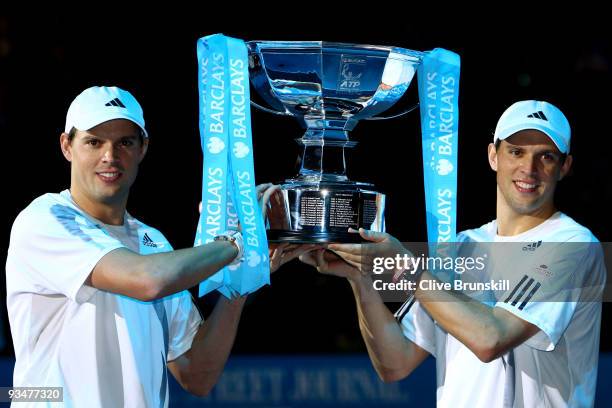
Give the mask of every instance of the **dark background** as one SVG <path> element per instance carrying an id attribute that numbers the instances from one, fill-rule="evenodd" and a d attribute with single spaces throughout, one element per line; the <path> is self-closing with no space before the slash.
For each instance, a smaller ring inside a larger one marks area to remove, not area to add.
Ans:
<path id="1" fill-rule="evenodd" d="M 458 18 L 450 24 L 442 20 L 437 30 L 427 14 L 375 10 L 353 17 L 277 9 L 264 9 L 260 16 L 252 15 L 253 6 L 242 11 L 226 9 L 237 14 L 230 18 L 203 8 L 182 13 L 163 10 L 130 14 L 95 10 L 81 15 L 42 11 L 26 14 L 0 15 L 0 135 L 2 142 L 3 202 L 5 206 L 1 226 L 0 259 L 5 259 L 11 225 L 16 215 L 36 197 L 47 192 L 59 192 L 69 186 L 69 166 L 61 154 L 58 142 L 70 101 L 85 88 L 94 85 L 116 85 L 131 91 L 143 106 L 151 144 L 127 209 L 142 221 L 161 230 L 176 248 L 192 246 L 201 186 L 201 154 L 197 122 L 198 113 L 196 39 L 217 32 L 248 40 L 319 40 L 388 45 L 424 50 L 442 46 L 461 55 L 458 230 L 477 227 L 495 217 L 495 178 L 487 163 L 486 150 L 499 116 L 511 103 L 521 99 L 545 99 L 563 109 L 573 128 L 574 173 L 559 185 L 558 207 L 592 230 L 601 241 L 612 241 L 612 221 L 608 207 L 612 194 L 610 154 L 611 39 L 601 10 L 591 9 L 585 18 L 571 10 L 566 18 L 550 18 L 546 11 L 529 10 L 506 22 L 498 20 L 503 10 L 493 18 Z M 358 331 L 351 291 L 345 281 L 318 274 L 295 261 L 272 276 L 272 284 L 251 296 L 244 312 L 235 347 L 237 353 L 329 353 L 365 351 Z M 387 230 L 403 241 L 425 240 L 424 201 L 418 112 L 393 121 L 360 123 L 351 135 L 359 144 L 350 155 L 349 178 L 372 183 L 387 194 Z M 303 132 L 294 120 L 252 111 L 257 182 L 280 181 L 294 174 L 298 148 L 293 140 Z M 609 309 L 605 304 L 602 331 L 602 350 L 612 350 Z M 416 79 L 403 104 L 416 101 Z M 5 336 L 9 337 L 6 309 L 2 308 Z M 208 310 L 214 299 L 206 299 L 201 306 Z M 12 354 L 9 338 L 2 352 Z M 251 23 L 236 23 L 247 15 Z M 4 278 L 0 288 L 5 299 Z"/>

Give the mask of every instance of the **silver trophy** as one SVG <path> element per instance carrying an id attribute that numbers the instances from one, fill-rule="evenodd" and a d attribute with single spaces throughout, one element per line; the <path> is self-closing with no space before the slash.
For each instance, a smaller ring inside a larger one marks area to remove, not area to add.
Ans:
<path id="1" fill-rule="evenodd" d="M 401 98 L 410 84 L 423 57 L 424 53 L 403 48 L 323 42 L 296 42 L 248 41 L 250 81 L 259 95 L 271 108 L 267 108 L 252 102 L 257 108 L 279 115 L 292 116 L 307 130 L 297 142 L 302 146 L 301 163 L 298 175 L 281 184 L 282 199 L 280 205 L 273 205 L 268 210 L 268 239 L 273 242 L 357 242 L 361 238 L 356 234 L 348 233 L 348 228 L 364 228 L 376 231 L 384 231 L 385 195 L 377 191 L 372 184 L 350 181 L 346 174 L 345 151 L 355 146 L 356 142 L 349 140 L 349 133 L 360 120 L 387 119 L 375 116 L 386 111 Z M 401 116 L 413 108 L 392 117 Z"/>

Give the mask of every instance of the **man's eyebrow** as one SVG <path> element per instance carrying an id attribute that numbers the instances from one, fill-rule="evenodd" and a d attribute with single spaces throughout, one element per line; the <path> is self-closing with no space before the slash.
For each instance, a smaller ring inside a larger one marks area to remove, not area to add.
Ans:
<path id="1" fill-rule="evenodd" d="M 105 138 L 91 134 L 85 134 L 81 139 L 86 141 L 95 139 L 98 140 L 104 140 Z M 140 137 L 136 134 L 133 134 L 129 135 L 120 136 L 119 141 L 132 140 L 136 140 Z"/>
<path id="2" fill-rule="evenodd" d="M 544 149 L 542 150 L 537 153 L 542 154 L 552 154 L 557 156 L 561 156 L 563 154 L 553 149 Z"/>
<path id="3" fill-rule="evenodd" d="M 552 154 L 557 156 L 561 156 L 562 154 L 551 147 L 551 148 L 545 148 L 536 152 L 536 154 Z M 524 147 L 520 145 L 516 145 L 509 143 L 507 143 L 507 149 L 524 149 Z"/>

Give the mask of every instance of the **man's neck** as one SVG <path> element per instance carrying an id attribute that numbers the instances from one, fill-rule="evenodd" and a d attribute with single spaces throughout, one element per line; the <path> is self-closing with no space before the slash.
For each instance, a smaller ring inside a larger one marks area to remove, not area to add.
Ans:
<path id="1" fill-rule="evenodd" d="M 498 197 L 497 204 L 497 235 L 502 236 L 512 236 L 520 234 L 534 228 L 544 222 L 557 212 L 557 210 L 553 203 L 546 205 L 539 209 L 529 214 L 520 214 L 510 208 L 503 198 Z"/>
<path id="2" fill-rule="evenodd" d="M 124 222 L 124 215 L 125 213 L 127 200 L 122 200 L 117 203 L 110 204 L 97 201 L 91 199 L 77 190 L 71 188 L 70 191 L 71 196 L 76 205 L 89 215 L 98 220 L 106 224 L 113 225 L 122 225 Z"/>

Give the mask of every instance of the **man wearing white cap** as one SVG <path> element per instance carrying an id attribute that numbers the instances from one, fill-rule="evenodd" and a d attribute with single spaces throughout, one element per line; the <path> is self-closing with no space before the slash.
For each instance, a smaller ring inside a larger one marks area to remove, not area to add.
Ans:
<path id="1" fill-rule="evenodd" d="M 318 251 L 302 256 L 302 260 L 317 267 L 320 271 L 348 278 L 355 294 L 361 331 L 373 364 L 383 381 L 394 381 L 406 377 L 431 353 L 437 360 L 437 402 L 440 407 L 581 407 L 594 405 L 598 361 L 601 312 L 600 297 L 606 274 L 600 246 L 590 231 L 556 209 L 553 198 L 556 185 L 571 169 L 570 126 L 562 112 L 550 103 L 531 100 L 514 103 L 500 117 L 488 154 L 490 166 L 497 174 L 497 220 L 458 235 L 458 243 L 522 243 L 514 253 L 510 244 L 502 244 L 503 253 L 515 256 L 490 259 L 491 277 L 505 278 L 510 283 L 500 296 L 490 298 L 486 292 L 469 297 L 458 291 L 421 286 L 421 282 L 441 282 L 429 270 L 419 274 L 414 298 L 402 306 L 394 316 L 389 312 L 365 271 L 372 270 L 371 257 L 393 257 L 397 254 L 413 255 L 389 234 L 360 230 L 362 238 L 375 243 L 362 245 L 334 244 L 327 247 L 335 253 Z"/>
<path id="2" fill-rule="evenodd" d="M 233 343 L 245 298 L 228 299 L 221 297 L 210 317 L 204 323 L 187 290 L 231 262 L 240 262 L 242 250 L 241 233 L 225 232 L 204 246 L 173 251 L 169 243 L 159 231 L 142 223 L 125 211 L 129 192 L 148 147 L 149 138 L 140 105 L 130 93 L 115 87 L 91 87 L 82 92 L 70 105 L 60 143 L 63 154 L 71 164 L 71 186 L 58 194 L 46 194 L 36 199 L 17 216 L 12 228 L 6 269 L 8 310 L 16 357 L 13 386 L 32 387 L 62 387 L 64 406 L 89 407 L 168 407 L 167 367 L 185 389 L 197 395 L 206 395 L 219 378 Z M 258 190 L 262 197 L 267 186 Z"/>

